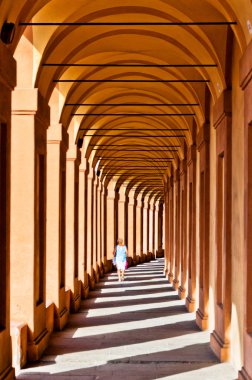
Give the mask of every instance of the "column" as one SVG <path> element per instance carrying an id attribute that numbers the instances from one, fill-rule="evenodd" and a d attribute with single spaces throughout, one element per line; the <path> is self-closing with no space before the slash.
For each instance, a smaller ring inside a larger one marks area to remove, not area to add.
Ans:
<path id="1" fill-rule="evenodd" d="M 179 165 L 175 173 L 175 252 L 174 250 L 175 256 L 175 267 L 173 285 L 174 289 L 178 290 L 180 283 L 180 273 L 181 267 L 180 269 L 181 257 L 180 247 L 181 239 L 180 232 L 181 228 L 180 221 L 180 165 Z"/>
<path id="2" fill-rule="evenodd" d="M 181 192 L 180 200 L 181 198 L 181 280 L 179 290 L 179 295 L 180 299 L 184 299 L 186 295 L 187 285 L 188 260 L 187 243 L 187 203 L 188 205 L 187 198 L 187 157 L 185 153 L 185 157 L 182 162 L 181 169 L 180 194 Z"/>
<path id="3" fill-rule="evenodd" d="M 48 344 L 49 335 L 46 325 L 46 270 L 45 266 L 46 252 L 46 132 L 50 119 L 50 114 L 48 105 L 37 89 L 25 89 L 17 88 L 13 93 L 12 108 L 11 185 L 11 235 L 10 239 L 11 249 L 11 319 L 16 323 L 24 323 L 28 325 L 28 360 L 37 361 Z"/>
<path id="4" fill-rule="evenodd" d="M 80 155 L 80 151 L 74 143 L 70 140 L 69 145 L 69 149 L 67 153 L 66 172 L 66 286 L 69 291 L 70 289 L 70 303 L 71 311 L 74 312 L 78 311 L 81 299 L 80 292 L 80 285 L 78 279 L 78 212 L 79 204 L 78 206 L 79 194 L 79 175 Z"/>
<path id="5" fill-rule="evenodd" d="M 98 180 L 97 193 L 97 272 L 99 273 L 99 277 L 103 277 L 103 270 L 101 254 L 102 250 L 101 245 L 101 208 L 102 190 L 102 186 L 100 180 Z"/>
<path id="6" fill-rule="evenodd" d="M 125 204 L 126 200 L 125 189 L 122 185 L 119 191 L 118 211 L 118 238 L 122 238 L 125 245 L 125 228 L 126 230 L 125 221 Z"/>
<path id="7" fill-rule="evenodd" d="M 155 225 L 154 242 L 154 246 L 155 258 L 156 258 L 158 254 L 159 234 L 159 201 L 156 201 L 155 204 Z"/>
<path id="8" fill-rule="evenodd" d="M 111 184 L 108 186 L 107 193 L 107 197 L 106 204 L 107 202 L 106 213 L 106 233 L 107 253 L 107 261 L 111 262 L 113 258 L 113 254 L 116 243 L 115 238 L 115 231 L 114 227 L 115 223 L 115 203 L 114 205 L 115 197 L 115 193 L 114 186 L 115 185 Z"/>
<path id="9" fill-rule="evenodd" d="M 251 107 L 252 91 L 252 65 L 251 61 L 252 49 L 252 43 L 250 42 L 241 60 L 240 69 L 240 80 L 241 86 L 244 92 L 244 143 L 245 141 L 244 150 L 244 229 L 244 266 L 245 270 L 244 277 L 245 299 L 244 309 L 245 311 L 244 320 L 245 324 L 244 335 L 244 365 L 239 375 L 239 380 L 248 380 L 252 379 L 252 363 L 251 359 L 252 355 L 252 305 L 251 301 L 252 297 L 252 233 L 252 206 L 252 152 L 251 148 L 252 140 L 252 111 Z"/>
<path id="10" fill-rule="evenodd" d="M 188 153 L 188 203 L 189 201 L 188 208 L 188 293 L 186 299 L 186 306 L 189 312 L 195 312 L 196 290 L 196 145 L 194 144 L 189 147 Z"/>
<path id="11" fill-rule="evenodd" d="M 12 367 L 12 361 L 10 331 L 10 194 L 10 152 L 11 148 L 10 144 L 11 130 L 11 92 L 16 84 L 16 67 L 15 62 L 10 53 L 9 48 L 8 50 L 0 40 L 0 84 L 1 88 L 0 109 L 0 232 L 0 296 L 0 359 L 0 378 L 4 380 L 9 380 L 14 379 L 14 370 Z"/>
<path id="12" fill-rule="evenodd" d="M 168 199 L 169 205 L 169 259 L 168 276 L 168 280 L 171 285 L 173 283 L 174 275 L 174 180 L 173 169 L 172 167 L 171 174 L 168 184 L 168 191 L 169 197 L 168 195 L 169 201 Z"/>
<path id="13" fill-rule="evenodd" d="M 78 261 L 79 259 L 78 268 L 78 277 L 80 281 L 81 289 L 81 298 L 87 298 L 89 293 L 88 275 L 86 270 L 87 266 L 86 259 L 86 227 L 87 229 L 86 220 L 86 211 L 87 205 L 86 201 L 87 171 L 87 161 L 84 155 L 84 150 L 81 153 L 81 160 L 79 168 L 79 217 L 78 226 L 79 230 L 78 235 L 79 235 L 78 240 Z"/>
<path id="14" fill-rule="evenodd" d="M 221 361 L 225 361 L 229 360 L 230 352 L 230 334 L 231 312 L 231 262 L 232 258 L 231 253 L 232 211 L 232 192 L 232 150 L 232 94 L 231 90 L 225 90 L 219 98 L 214 107 L 214 126 L 216 129 L 216 159 L 217 163 L 216 172 L 217 179 L 216 184 L 216 230 L 215 234 L 216 250 L 216 283 L 215 328 L 211 336 L 211 347 Z"/>
<path id="15" fill-rule="evenodd" d="M 164 244 L 165 256 L 165 260 L 164 273 L 166 277 L 168 277 L 169 269 L 169 263 L 170 259 L 169 254 L 169 198 L 168 187 L 168 183 L 166 183 L 165 186 L 164 201 L 165 199 L 165 213 L 164 217 L 165 221 L 164 226 Z"/>
<path id="16" fill-rule="evenodd" d="M 66 152 L 68 148 L 68 135 L 66 129 L 60 124 L 54 124 L 49 127 L 47 134 L 47 212 L 46 235 L 46 295 L 47 303 L 54 303 L 54 328 L 62 331 L 68 319 L 68 311 L 66 307 L 65 290 L 65 265 L 66 251 L 65 242 L 66 212 Z"/>
<path id="17" fill-rule="evenodd" d="M 150 201 L 149 208 L 149 250 L 151 253 L 153 258 L 155 257 L 154 252 L 155 252 L 154 249 L 154 200 L 153 197 Z"/>
<path id="18" fill-rule="evenodd" d="M 103 184 L 101 184 L 101 262 L 102 270 L 104 273 L 105 255 L 106 250 L 105 229 L 106 220 L 105 217 L 105 205 L 106 193 L 105 188 Z"/>
<path id="19" fill-rule="evenodd" d="M 98 205 L 97 207 L 98 195 L 98 182 L 97 177 L 94 173 L 95 177 L 93 183 L 93 267 L 95 282 L 99 282 L 99 270 L 98 265 L 97 246 L 97 236 L 98 218 L 97 213 Z"/>
<path id="20" fill-rule="evenodd" d="M 159 201 L 158 222 L 158 255 L 159 257 L 163 257 L 163 203 L 159 203 L 161 202 Z"/>
<path id="21" fill-rule="evenodd" d="M 142 193 L 139 193 L 136 200 L 136 257 L 137 263 L 140 261 L 142 261 L 142 250 L 141 252 L 142 244 L 142 217 L 141 213 L 142 207 Z"/>
<path id="22" fill-rule="evenodd" d="M 148 254 L 148 248 L 147 250 L 148 244 L 148 211 L 149 205 L 148 201 L 148 197 L 147 195 L 144 199 L 143 208 L 143 254 L 146 255 Z"/>
<path id="23" fill-rule="evenodd" d="M 135 221 L 136 223 L 135 216 L 135 204 L 134 191 L 131 190 L 128 195 L 128 228 L 128 254 L 135 265 L 136 263 L 136 232 Z"/>
<path id="24" fill-rule="evenodd" d="M 93 227 L 94 213 L 93 215 L 94 209 L 94 205 L 93 207 L 94 199 L 94 187 L 93 183 L 94 179 L 94 172 L 93 168 L 91 168 L 89 163 L 89 167 L 87 179 L 87 226 L 86 230 L 87 236 L 87 270 L 89 282 L 89 287 L 92 291 L 95 287 L 95 279 L 93 267 L 93 247 L 94 231 Z"/>
<path id="25" fill-rule="evenodd" d="M 200 175 L 199 182 L 200 180 L 199 202 L 200 200 L 199 208 L 200 208 L 199 212 L 200 216 L 199 225 L 200 268 L 199 275 L 199 307 L 196 314 L 196 321 L 199 327 L 203 330 L 208 329 L 208 314 L 209 292 L 209 247 L 210 225 L 210 163 L 209 142 L 210 128 L 209 124 L 205 124 L 198 133 L 197 140 L 197 144 L 200 155 Z"/>

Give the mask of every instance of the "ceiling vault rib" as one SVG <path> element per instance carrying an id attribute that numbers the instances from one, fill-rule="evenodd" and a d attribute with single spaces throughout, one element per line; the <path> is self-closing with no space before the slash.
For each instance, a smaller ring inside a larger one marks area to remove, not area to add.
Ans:
<path id="1" fill-rule="evenodd" d="M 179 132 L 183 131 L 187 131 L 190 129 L 188 128 L 161 128 L 163 129 L 157 128 L 142 128 L 138 129 L 132 128 L 93 128 L 89 129 L 85 128 L 80 128 L 80 130 L 89 132 L 92 131 L 132 131 L 130 132 L 139 131 L 165 131 L 169 133 L 171 131 L 179 131 Z"/>
<path id="2" fill-rule="evenodd" d="M 208 83 L 211 81 L 208 79 L 170 79 L 164 80 L 166 79 L 155 79 L 151 80 L 145 79 L 53 79 L 54 84 L 55 83 Z"/>
<path id="3" fill-rule="evenodd" d="M 128 136 L 129 135 L 108 135 L 98 134 L 92 135 L 86 134 L 85 137 L 112 137 L 129 138 L 172 138 L 183 137 L 187 137 L 184 135 L 169 135 L 171 136 L 163 135 L 158 136 L 156 135 L 141 135 L 143 136 L 135 135 L 137 136 L 132 135 Z"/>
<path id="4" fill-rule="evenodd" d="M 110 146 L 127 147 L 146 147 L 146 145 L 134 144 L 110 144 Z M 178 145 L 148 145 L 148 147 L 163 147 L 168 148 L 166 147 L 178 148 L 182 146 Z M 103 146 L 107 146 L 107 144 L 89 144 L 90 147 L 94 147 L 99 146 L 97 147 Z"/>
<path id="5" fill-rule="evenodd" d="M 198 21 L 196 22 L 19 22 L 19 26 L 205 26 L 218 26 L 237 25 L 237 21 Z"/>
<path id="6" fill-rule="evenodd" d="M 199 103 L 166 103 L 168 104 L 162 103 L 144 103 L 146 104 L 138 103 L 133 103 L 135 104 L 129 103 L 99 103 L 95 104 L 89 103 L 82 104 L 84 103 L 67 103 L 63 106 L 95 106 L 93 107 L 100 106 L 108 106 L 115 107 L 119 106 L 142 107 L 152 106 L 157 107 L 180 106 L 199 106 Z"/>
<path id="7" fill-rule="evenodd" d="M 160 68 L 180 68 L 193 67 L 191 68 L 200 67 L 204 68 L 202 67 L 214 68 L 219 66 L 216 63 L 212 64 L 205 63 L 207 64 L 106 64 L 90 63 L 92 64 L 84 63 L 42 63 L 42 66 L 63 66 L 84 67 L 133 67 Z"/>

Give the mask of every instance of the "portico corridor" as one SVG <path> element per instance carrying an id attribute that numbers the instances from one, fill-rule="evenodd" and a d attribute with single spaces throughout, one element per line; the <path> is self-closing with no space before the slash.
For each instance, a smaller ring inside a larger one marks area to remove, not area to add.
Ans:
<path id="1" fill-rule="evenodd" d="M 72 315 L 65 331 L 53 333 L 50 344 L 40 362 L 21 371 L 17 379 L 22 380 L 54 379 L 58 380 L 81 379 L 85 380 L 118 379 L 122 380 L 127 379 L 133 380 L 174 379 L 184 380 L 188 379 L 227 380 L 236 379 L 236 372 L 229 363 L 219 363 L 209 347 L 209 331 L 200 331 L 195 322 L 195 314 L 187 312 L 184 303 L 168 283 L 163 274 L 164 263 L 162 258 L 127 269 L 126 281 L 119 283 L 115 272 L 107 275 L 97 284 L 95 290 L 91 291 L 89 299 L 82 301 L 80 312 Z"/>

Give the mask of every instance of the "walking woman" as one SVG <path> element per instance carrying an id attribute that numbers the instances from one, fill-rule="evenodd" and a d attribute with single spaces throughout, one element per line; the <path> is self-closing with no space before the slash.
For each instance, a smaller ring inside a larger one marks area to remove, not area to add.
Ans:
<path id="1" fill-rule="evenodd" d="M 123 239 L 119 238 L 117 242 L 118 242 L 118 244 L 115 248 L 114 253 L 118 276 L 119 283 L 120 282 L 124 280 L 124 272 L 126 267 L 128 252 L 127 248 L 123 243 Z"/>

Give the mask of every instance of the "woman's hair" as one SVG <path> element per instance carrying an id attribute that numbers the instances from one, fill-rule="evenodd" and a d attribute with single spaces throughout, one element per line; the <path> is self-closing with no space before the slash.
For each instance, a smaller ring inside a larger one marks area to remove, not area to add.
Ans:
<path id="1" fill-rule="evenodd" d="M 122 238 L 118 238 L 117 242 L 119 243 L 117 244 L 122 244 L 123 243 L 123 239 Z"/>

